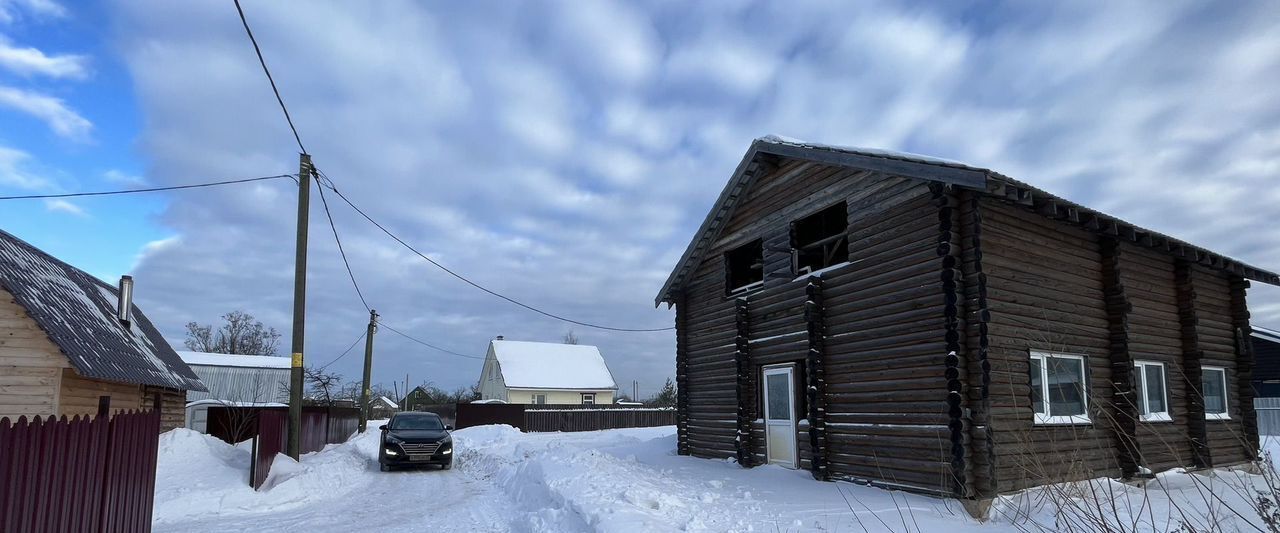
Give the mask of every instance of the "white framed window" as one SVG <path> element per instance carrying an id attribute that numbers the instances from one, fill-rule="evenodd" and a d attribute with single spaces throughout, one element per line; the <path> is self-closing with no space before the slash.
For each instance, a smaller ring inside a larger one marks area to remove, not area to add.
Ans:
<path id="1" fill-rule="evenodd" d="M 595 393 L 582 393 L 581 398 L 582 396 L 582 404 L 595 404 Z"/>
<path id="2" fill-rule="evenodd" d="M 1085 357 L 1080 355 L 1040 352 L 1032 351 L 1030 355 L 1030 370 L 1032 403 L 1037 424 L 1087 424 L 1091 423 L 1088 413 L 1088 390 Z"/>
<path id="3" fill-rule="evenodd" d="M 1134 361 L 1134 389 L 1137 396 L 1135 403 L 1138 408 L 1140 419 L 1147 422 L 1172 421 L 1169 411 L 1165 365 L 1159 362 L 1151 361 Z"/>
<path id="4" fill-rule="evenodd" d="M 1226 369 L 1222 367 L 1202 366 L 1202 386 L 1201 390 L 1204 401 L 1206 419 L 1229 420 Z"/>
<path id="5" fill-rule="evenodd" d="M 533 403 L 541 405 L 547 403 L 547 394 L 533 394 Z"/>

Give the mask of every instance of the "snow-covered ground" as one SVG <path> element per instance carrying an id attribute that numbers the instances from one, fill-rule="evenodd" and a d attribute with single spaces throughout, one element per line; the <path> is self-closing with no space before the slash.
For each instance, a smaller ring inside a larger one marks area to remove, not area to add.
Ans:
<path id="1" fill-rule="evenodd" d="M 1200 519 L 1223 530 L 1254 530 L 1245 520 L 1261 525 L 1245 501 L 1263 478 L 1235 472 L 1219 472 L 1212 476 L 1169 472 L 1144 490 L 1116 483 L 1098 482 L 1067 516 L 1055 516 L 1047 500 L 1061 501 L 1062 490 L 1001 499 L 987 524 L 971 520 L 956 502 L 843 483 L 817 483 L 805 472 L 769 466 L 746 470 L 730 462 L 675 456 L 674 427 L 648 428 L 576 433 L 525 434 L 507 426 L 482 426 L 454 432 L 456 455 L 454 469 L 381 473 L 376 464 L 378 437 L 376 430 L 304 457 L 300 465 L 280 457 L 264 490 L 255 493 L 247 485 L 249 451 L 182 428 L 161 436 L 154 517 L 155 531 L 286 531 L 318 533 L 358 530 L 385 531 L 596 531 L 619 532 L 656 531 L 1057 531 L 1072 519 L 1076 531 L 1090 530 L 1088 513 L 1101 493 L 1121 530 L 1167 531 Z M 1207 493 L 1219 508 L 1212 510 L 1205 503 Z"/>

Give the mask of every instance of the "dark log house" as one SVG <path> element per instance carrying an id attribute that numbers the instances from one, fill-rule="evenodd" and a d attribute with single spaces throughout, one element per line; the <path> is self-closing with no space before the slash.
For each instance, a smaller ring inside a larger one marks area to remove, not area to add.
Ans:
<path id="1" fill-rule="evenodd" d="M 677 307 L 678 453 L 717 458 L 733 457 L 745 467 L 771 463 L 811 470 L 817 479 L 851 480 L 981 502 L 998 494 L 1052 482 L 1099 477 L 1136 478 L 1169 468 L 1222 466 L 1250 461 L 1259 453 L 1251 383 L 1253 360 L 1245 293 L 1250 281 L 1279 285 L 1278 275 L 1091 210 L 987 169 L 911 154 L 826 146 L 770 137 L 755 140 L 656 299 Z"/>

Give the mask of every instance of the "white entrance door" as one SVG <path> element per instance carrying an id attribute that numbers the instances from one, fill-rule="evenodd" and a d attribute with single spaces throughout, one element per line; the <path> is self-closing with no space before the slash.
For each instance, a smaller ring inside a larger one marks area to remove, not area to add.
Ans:
<path id="1" fill-rule="evenodd" d="M 768 462 L 794 468 L 798 466 L 797 455 L 796 418 L 794 402 L 795 386 L 795 365 L 767 367 L 763 370 L 764 386 L 767 453 Z"/>

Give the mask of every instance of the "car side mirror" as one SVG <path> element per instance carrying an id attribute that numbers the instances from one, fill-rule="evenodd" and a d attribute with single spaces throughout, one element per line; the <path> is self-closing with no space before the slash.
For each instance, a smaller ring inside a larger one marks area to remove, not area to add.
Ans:
<path id="1" fill-rule="evenodd" d="M 447 431 L 451 431 L 455 429 L 454 428 L 452 425 L 446 425 L 445 428 Z"/>
<path id="2" fill-rule="evenodd" d="M 384 424 L 385 425 L 382 425 L 378 428 L 382 431 L 386 431 L 388 428 L 388 426 Z"/>

